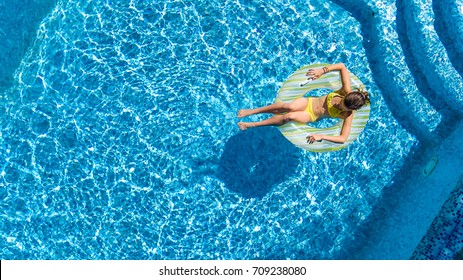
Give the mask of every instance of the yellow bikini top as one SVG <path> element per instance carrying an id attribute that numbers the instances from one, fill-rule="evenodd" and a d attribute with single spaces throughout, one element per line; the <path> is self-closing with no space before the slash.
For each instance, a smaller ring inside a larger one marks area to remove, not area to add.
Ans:
<path id="1" fill-rule="evenodd" d="M 335 107 L 334 106 L 331 101 L 333 98 L 337 96 L 342 97 L 341 95 L 336 92 L 332 92 L 328 94 L 326 99 L 328 111 L 328 114 L 333 118 L 338 118 L 342 111 L 342 110 Z"/>

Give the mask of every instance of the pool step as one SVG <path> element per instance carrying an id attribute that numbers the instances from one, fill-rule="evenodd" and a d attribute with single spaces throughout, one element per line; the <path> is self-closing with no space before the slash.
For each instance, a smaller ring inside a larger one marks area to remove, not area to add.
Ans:
<path id="1" fill-rule="evenodd" d="M 434 28 L 434 17 L 431 0 L 396 0 L 398 25 L 404 28 L 398 28 L 401 41 L 405 43 L 404 53 L 409 57 L 408 61 L 412 63 L 410 69 L 413 69 L 417 83 L 423 83 L 431 88 L 420 92 L 435 106 L 441 110 L 446 110 L 451 109 L 453 114 L 460 114 L 463 109 L 463 80 L 453 66 L 441 41 Z M 442 107 L 439 103 L 441 101 L 445 102 L 446 106 Z"/>
<path id="2" fill-rule="evenodd" d="M 463 9 L 461 1 L 455 0 L 432 0 L 433 8 L 435 16 L 435 27 L 440 39 L 446 48 L 448 55 L 453 65 L 462 77 L 463 75 L 463 44 L 462 46 L 463 38 Z"/>
<path id="3" fill-rule="evenodd" d="M 375 80 L 382 93 L 385 100 L 393 116 L 406 130 L 414 135 L 421 141 L 427 142 L 432 141 L 432 132 L 440 122 L 441 115 L 418 93 L 419 91 L 415 84 L 410 85 L 414 80 L 405 61 L 404 56 L 401 49 L 396 47 L 399 43 L 394 30 L 387 28 L 390 24 L 381 13 L 381 11 L 367 0 L 356 1 L 344 0 L 333 0 L 333 2 L 339 5 L 354 16 L 361 24 L 365 47 L 371 69 Z M 412 86 L 413 96 L 418 96 L 412 100 L 406 92 L 410 92 Z M 392 62 L 391 57 L 395 59 Z"/>
<path id="4" fill-rule="evenodd" d="M 426 74 L 422 70 L 416 61 L 416 59 L 413 54 L 413 50 L 411 44 L 410 39 L 407 33 L 407 24 L 411 24 L 406 22 L 405 17 L 403 6 L 404 6 L 403 1 L 399 0 L 396 2 L 397 6 L 397 17 L 396 21 L 397 25 L 397 31 L 402 49 L 404 53 L 404 57 L 408 67 L 412 73 L 415 81 L 420 81 L 416 84 L 419 89 L 420 93 L 424 92 L 428 94 L 428 96 L 433 95 L 434 98 L 429 98 L 427 99 L 432 105 L 436 110 L 440 111 L 444 110 L 448 108 L 445 101 L 433 90 L 427 81 Z"/>

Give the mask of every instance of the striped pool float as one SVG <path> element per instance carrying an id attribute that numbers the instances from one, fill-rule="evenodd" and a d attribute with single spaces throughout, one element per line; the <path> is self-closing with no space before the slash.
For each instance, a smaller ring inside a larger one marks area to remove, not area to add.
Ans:
<path id="1" fill-rule="evenodd" d="M 354 141 L 363 130 L 368 120 L 370 112 L 370 104 L 368 103 L 355 112 L 353 119 L 351 131 L 347 141 L 343 144 L 326 141 L 315 142 L 312 144 L 307 143 L 306 136 L 313 134 L 322 134 L 334 136 L 340 135 L 343 123 L 342 119 L 333 126 L 326 128 L 315 128 L 308 125 L 296 122 L 290 122 L 278 127 L 280 131 L 290 142 L 299 147 L 306 150 L 316 152 L 326 152 L 339 150 L 347 146 Z M 304 66 L 295 72 L 284 82 L 277 95 L 275 102 L 284 102 L 289 103 L 296 99 L 304 96 L 307 92 L 321 88 L 327 88 L 333 91 L 340 89 L 342 85 L 339 71 L 329 72 L 303 86 L 300 85 L 308 81 L 306 74 L 309 69 L 326 66 L 330 64 L 313 64 Z M 351 85 L 353 89 L 363 87 L 362 83 L 356 76 L 349 72 L 351 79 Z"/>

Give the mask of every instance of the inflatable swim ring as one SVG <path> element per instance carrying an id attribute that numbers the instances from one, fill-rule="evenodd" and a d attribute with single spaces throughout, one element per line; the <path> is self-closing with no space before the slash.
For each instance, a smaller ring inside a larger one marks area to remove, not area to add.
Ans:
<path id="1" fill-rule="evenodd" d="M 355 112 L 353 119 L 351 131 L 346 142 L 341 144 L 328 141 L 315 142 L 312 144 L 307 143 L 306 136 L 313 134 L 322 134 L 334 136 L 340 135 L 343 123 L 342 119 L 333 126 L 326 128 L 316 128 L 309 125 L 296 122 L 290 122 L 278 127 L 280 131 L 290 142 L 299 147 L 306 150 L 316 152 L 326 152 L 338 150 L 344 148 L 354 141 L 363 130 L 368 120 L 370 111 L 370 104 L 368 103 Z M 313 64 L 304 66 L 295 72 L 284 82 L 277 95 L 275 102 L 284 102 L 288 103 L 298 98 L 303 97 L 306 93 L 316 89 L 325 88 L 333 90 L 337 90 L 342 87 L 339 71 L 329 72 L 314 80 L 307 83 L 307 76 L 305 75 L 309 69 L 327 66 L 330 64 Z M 351 83 L 352 88 L 358 88 L 363 86 L 362 82 L 354 75 L 350 71 Z"/>

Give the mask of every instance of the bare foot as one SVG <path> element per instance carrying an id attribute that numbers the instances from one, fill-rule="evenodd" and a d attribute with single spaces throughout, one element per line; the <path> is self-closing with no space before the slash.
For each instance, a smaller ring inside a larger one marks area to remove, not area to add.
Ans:
<path id="1" fill-rule="evenodd" d="M 238 115 L 236 115 L 240 118 L 242 118 L 253 114 L 253 110 L 251 109 L 243 109 L 238 111 Z"/>
<path id="2" fill-rule="evenodd" d="M 240 129 L 241 130 L 245 130 L 249 128 L 250 126 L 251 128 L 251 124 L 249 123 L 243 122 L 239 122 L 238 125 Z"/>

